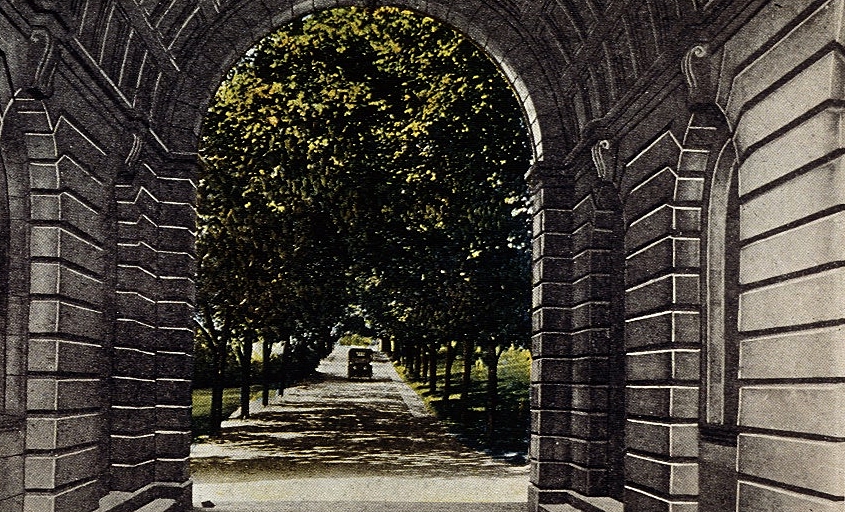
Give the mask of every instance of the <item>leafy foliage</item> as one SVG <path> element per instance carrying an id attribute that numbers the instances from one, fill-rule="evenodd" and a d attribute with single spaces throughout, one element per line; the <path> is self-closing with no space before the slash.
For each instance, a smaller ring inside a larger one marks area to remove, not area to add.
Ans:
<path id="1" fill-rule="evenodd" d="M 526 187 L 522 177 L 528 166 L 529 153 L 519 105 L 492 63 L 467 40 L 436 21 L 391 8 L 366 9 L 350 8 L 315 13 L 264 39 L 240 61 L 222 84 L 204 124 L 198 208 L 198 341 L 225 361 L 225 347 L 240 346 L 241 364 L 248 368 L 252 342 L 305 344 L 324 354 L 333 329 L 351 315 L 364 318 L 368 329 L 392 341 L 395 353 L 414 359 L 425 348 L 435 357 L 439 346 L 461 340 L 494 350 L 528 342 L 529 236 Z M 289 365 L 315 365 L 313 358 L 290 358 Z"/>

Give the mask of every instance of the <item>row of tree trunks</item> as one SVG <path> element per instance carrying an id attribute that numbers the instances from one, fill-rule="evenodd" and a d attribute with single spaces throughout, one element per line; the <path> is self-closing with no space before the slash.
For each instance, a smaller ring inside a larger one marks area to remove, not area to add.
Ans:
<path id="1" fill-rule="evenodd" d="M 433 342 L 426 344 L 418 344 L 414 346 L 403 345 L 402 355 L 399 359 L 400 364 L 404 364 L 412 380 L 425 382 L 429 393 L 433 395 L 437 393 L 438 375 L 438 355 L 441 345 Z M 486 441 L 490 444 L 494 444 L 497 425 L 497 412 L 499 399 L 498 384 L 498 363 L 504 348 L 494 343 L 487 343 L 481 356 L 487 370 L 487 376 L 485 390 L 485 423 Z M 475 344 L 466 338 L 461 344 L 462 348 L 463 362 L 461 374 L 460 389 L 461 421 L 468 421 L 467 409 L 472 382 L 472 370 L 474 363 Z M 444 410 L 449 411 L 452 406 L 450 398 L 453 392 L 453 382 L 452 375 L 454 364 L 457 358 L 457 342 L 451 341 L 445 344 L 445 369 L 442 388 Z"/>

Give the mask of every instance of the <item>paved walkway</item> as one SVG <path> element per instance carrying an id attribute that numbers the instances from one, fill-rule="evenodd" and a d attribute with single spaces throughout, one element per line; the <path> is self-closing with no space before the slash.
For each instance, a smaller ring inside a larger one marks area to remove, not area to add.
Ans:
<path id="1" fill-rule="evenodd" d="M 516 512 L 525 510 L 529 468 L 524 464 L 512 464 L 464 446 L 430 415 L 418 397 L 398 376 L 388 360 L 377 353 L 372 381 L 346 379 L 347 347 L 339 347 L 319 366 L 317 379 L 287 390 L 266 408 L 256 401 L 251 405 L 251 420 L 227 420 L 221 441 L 196 444 L 191 448 L 195 506 L 199 509 L 204 501 L 214 503 L 214 512 Z"/>

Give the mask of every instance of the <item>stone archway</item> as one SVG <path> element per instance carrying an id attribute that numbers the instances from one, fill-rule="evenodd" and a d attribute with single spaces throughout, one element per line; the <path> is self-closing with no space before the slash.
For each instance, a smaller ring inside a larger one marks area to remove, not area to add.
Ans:
<path id="1" fill-rule="evenodd" d="M 608 402 L 600 379 L 589 380 L 604 367 L 599 359 L 573 351 L 581 334 L 603 328 L 601 293 L 576 303 L 570 294 L 577 264 L 603 269 L 597 258 L 573 258 L 573 216 L 597 178 L 589 161 L 594 144 L 608 140 L 625 218 L 625 484 L 623 499 L 609 504 L 644 511 L 693 510 L 699 505 L 699 371 L 695 361 L 701 347 L 700 210 L 695 205 L 706 181 L 684 136 L 689 120 L 689 100 L 719 105 L 731 127 L 738 154 L 740 303 L 736 481 L 738 511 L 834 509 L 844 498 L 838 462 L 845 444 L 845 366 L 841 365 L 842 237 L 842 82 L 845 78 L 840 30 L 845 13 L 842 0 L 779 2 L 727 0 L 651 0 L 639 2 L 474 0 L 466 2 L 401 0 L 390 3 L 432 16 L 465 33 L 491 56 L 508 78 L 521 101 L 534 143 L 534 385 L 531 506 L 535 511 L 567 501 L 581 508 L 607 506 L 606 496 L 573 496 L 573 477 L 603 474 Z M 0 86 L 4 112 L 0 144 L 8 186 L 10 248 L 4 411 L 18 417 L 13 441 L 0 443 L 0 464 L 23 476 L 0 489 L 0 509 L 84 512 L 189 507 L 191 280 L 194 154 L 204 109 L 224 72 L 253 42 L 285 22 L 318 9 L 380 2 L 319 0 L 89 1 L 0 0 L 0 48 L 13 86 Z M 556 385 L 564 398 L 585 392 L 590 400 L 577 404 L 542 401 Z M 602 486 L 580 486 L 589 493 L 602 495 Z"/>
<path id="2" fill-rule="evenodd" d="M 117 246 L 134 248 L 116 255 L 116 331 L 111 349 L 112 378 L 132 380 L 149 389 L 162 390 L 153 416 L 147 417 L 143 426 L 123 421 L 127 408 L 137 414 L 151 410 L 142 404 L 131 407 L 121 389 L 112 392 L 112 423 L 108 435 L 110 442 L 108 496 L 117 499 L 126 493 L 144 494 L 144 481 L 165 490 L 166 499 L 187 500 L 188 494 L 177 495 L 187 477 L 184 405 L 190 385 L 181 368 L 190 349 L 190 300 L 185 300 L 190 286 L 191 239 L 183 235 L 189 224 L 195 193 L 193 187 L 199 131 L 209 101 L 229 67 L 262 36 L 286 22 L 312 11 L 344 4 L 306 5 L 281 5 L 268 9 L 258 4 L 242 3 L 227 11 L 212 9 L 151 11 L 151 19 L 174 39 L 165 43 L 174 50 L 159 68 L 141 68 L 139 79 L 148 89 L 140 88 L 134 100 L 150 107 L 149 118 L 131 125 L 123 141 L 127 157 L 116 180 L 116 213 L 119 219 Z M 475 6 L 486 14 L 467 20 L 459 13 L 430 3 L 421 13 L 436 13 L 465 33 L 475 33 L 479 44 L 497 59 L 519 95 L 533 139 L 534 159 L 542 159 L 551 151 L 562 153 L 567 129 L 562 125 L 552 91 L 557 90 L 536 54 L 542 45 L 519 28 L 511 13 L 495 13 L 486 6 Z M 149 357 L 156 372 L 152 377 L 138 359 Z M 146 468 L 155 467 L 155 481 Z M 132 452 L 134 460 L 118 454 Z M 154 450 L 148 444 L 152 437 L 156 442 Z M 530 75 L 532 84 L 521 77 Z M 180 27 L 168 33 L 166 27 Z M 517 68 L 534 70 L 516 72 Z"/>
<path id="3" fill-rule="evenodd" d="M 350 5 L 374 5 L 382 3 L 347 1 L 319 1 L 266 6 L 244 2 L 224 14 L 207 16 L 202 25 L 188 24 L 194 31 L 182 30 L 171 43 L 180 68 L 174 76 L 176 86 L 162 90 L 159 108 L 154 111 L 154 121 L 174 144 L 186 144 L 179 150 L 195 151 L 197 132 L 207 104 L 225 73 L 259 38 L 295 18 L 317 10 Z M 428 2 L 422 5 L 412 1 L 384 2 L 384 4 L 414 10 L 448 24 L 468 37 L 493 60 L 511 84 L 522 105 L 532 142 L 535 159 L 541 160 L 550 154 L 563 154 L 577 136 L 577 125 L 566 126 L 560 116 L 560 101 L 553 92 L 559 88 L 555 71 L 565 64 L 557 55 L 547 53 L 543 44 L 513 11 L 498 9 L 484 3 L 453 5 L 448 3 Z M 168 23 L 188 23 L 189 19 L 169 19 Z M 169 13 L 173 16 L 188 13 Z M 192 16 L 201 17 L 195 11 Z"/>

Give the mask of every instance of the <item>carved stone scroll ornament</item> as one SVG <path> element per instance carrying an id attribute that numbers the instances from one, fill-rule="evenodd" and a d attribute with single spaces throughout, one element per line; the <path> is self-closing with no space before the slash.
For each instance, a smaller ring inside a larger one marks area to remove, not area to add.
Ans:
<path id="1" fill-rule="evenodd" d="M 689 91 L 689 103 L 694 104 L 711 104 L 715 99 L 716 84 L 717 78 L 716 67 L 713 62 L 713 55 L 707 45 L 696 45 L 687 51 L 681 63 L 681 68 L 686 79 Z"/>
<path id="2" fill-rule="evenodd" d="M 59 50 L 54 37 L 48 30 L 41 28 L 35 28 L 30 36 L 29 62 L 35 64 L 33 74 L 27 90 L 39 100 L 53 95 L 53 79 L 59 58 Z"/>
<path id="3" fill-rule="evenodd" d="M 605 154 L 610 148 L 610 141 L 605 139 L 593 145 L 591 149 L 592 159 L 597 171 L 598 176 L 602 181 L 609 182 L 613 182 L 614 178 L 614 172 L 612 166 L 606 161 Z"/>
<path id="4" fill-rule="evenodd" d="M 144 144 L 144 140 L 142 136 L 137 133 L 133 133 L 131 146 L 124 162 L 124 167 L 119 177 L 120 181 L 129 182 L 134 178 L 137 173 L 140 157 Z"/>
<path id="5" fill-rule="evenodd" d="M 137 164 L 143 145 L 143 139 L 136 133 L 132 133 L 133 141 L 129 152 L 125 161 L 126 167 L 132 167 Z"/>

